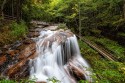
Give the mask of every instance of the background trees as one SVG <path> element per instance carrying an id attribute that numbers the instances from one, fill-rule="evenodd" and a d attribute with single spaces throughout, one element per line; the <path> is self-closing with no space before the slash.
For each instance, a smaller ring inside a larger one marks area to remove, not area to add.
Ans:
<path id="1" fill-rule="evenodd" d="M 102 35 L 107 36 L 110 38 L 115 39 L 121 40 L 121 37 L 121 36 L 125 36 L 124 31 L 125 33 L 125 26 L 124 28 L 125 22 L 124 20 L 125 16 L 125 5 L 124 0 L 83 0 L 42 0 L 4 0 L 0 1 L 2 11 L 6 14 L 17 17 L 18 22 L 21 18 L 26 21 L 35 20 L 40 20 L 50 22 L 62 23 L 66 23 L 68 27 L 77 33 L 79 32 L 79 28 L 78 30 L 79 24 L 79 19 L 81 22 L 81 31 L 82 35 L 93 35 L 98 36 Z M 122 37 L 122 39 L 125 39 Z M 6 5 L 5 3 L 6 1 Z M 119 38 L 120 35 L 120 39 Z M 5 5 L 2 5 L 3 4 Z"/>
<path id="2" fill-rule="evenodd" d="M 7 19 L 16 17 L 17 21 L 20 21 L 22 16 L 22 5 L 24 2 L 24 0 L 1 0 L 0 3 L 1 10 L 0 14 L 4 17 L 8 17 L 9 18 Z"/>

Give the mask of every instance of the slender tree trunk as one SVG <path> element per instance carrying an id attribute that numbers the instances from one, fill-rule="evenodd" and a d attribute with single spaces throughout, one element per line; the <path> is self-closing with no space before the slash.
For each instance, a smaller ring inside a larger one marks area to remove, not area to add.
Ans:
<path id="1" fill-rule="evenodd" d="M 20 21 L 22 18 L 22 5 L 25 0 L 17 0 L 17 7 L 16 5 L 17 9 L 17 22 L 21 22 Z"/>
<path id="2" fill-rule="evenodd" d="M 80 2 L 78 3 L 79 7 L 79 35 L 81 38 L 81 6 L 80 8 L 81 3 Z"/>
<path id="3" fill-rule="evenodd" d="M 20 0 L 17 0 L 16 4 L 18 5 L 16 5 L 17 9 L 17 15 L 16 13 L 17 22 L 19 23 L 21 19 L 21 7 Z"/>
<path id="4" fill-rule="evenodd" d="M 125 20 L 125 0 L 123 2 L 123 10 L 124 16 L 123 14 Z"/>
<path id="5" fill-rule="evenodd" d="M 1 6 L 1 11 L 0 12 L 2 16 L 4 16 L 3 9 L 4 9 L 4 5 L 5 5 L 7 0 L 4 0 Z"/>
<path id="6" fill-rule="evenodd" d="M 12 17 L 14 17 L 14 0 L 12 0 Z"/>

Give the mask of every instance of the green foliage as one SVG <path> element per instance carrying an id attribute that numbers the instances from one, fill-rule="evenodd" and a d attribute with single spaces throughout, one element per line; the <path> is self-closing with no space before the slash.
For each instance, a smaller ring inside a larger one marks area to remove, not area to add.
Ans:
<path id="1" fill-rule="evenodd" d="M 98 54 L 96 51 L 91 48 L 86 44 L 83 42 L 79 40 L 79 42 L 78 40 L 80 49 L 82 55 L 85 56 L 87 54 L 91 55 L 92 56 Z M 84 49 L 83 47 L 84 45 Z"/>
<path id="2" fill-rule="evenodd" d="M 66 29 L 67 28 L 66 24 L 62 23 L 58 25 L 58 29 Z"/>
<path id="3" fill-rule="evenodd" d="M 122 18 L 123 12 L 123 5 L 122 0 L 78 0 L 80 1 L 74 0 L 50 0 L 39 2 L 36 1 L 38 0 L 26 0 L 24 4 L 23 5 L 23 18 L 28 21 L 34 19 L 45 21 L 61 23 L 67 23 L 65 24 L 69 26 L 67 27 L 73 27 L 72 31 L 73 30 L 76 31 L 78 34 L 79 19 L 80 21 L 81 19 L 81 25 L 82 23 L 81 29 L 82 35 L 90 35 L 90 32 L 94 30 L 94 33 L 96 33 L 100 34 L 100 32 L 95 31 L 96 29 L 101 28 L 101 30 L 106 29 L 107 31 L 107 29 L 112 32 L 113 31 L 118 31 L 124 24 L 125 23 L 123 17 Z M 80 14 L 80 19 L 79 18 L 79 12 Z M 33 2 L 34 1 L 36 2 Z M 105 28 L 106 27 L 108 28 Z"/>
<path id="4" fill-rule="evenodd" d="M 3 80 L 0 80 L 0 83 L 37 83 L 33 80 L 29 80 L 29 79 L 17 81 L 5 79 L 1 79 Z"/>
<path id="5" fill-rule="evenodd" d="M 55 77 L 53 77 L 46 80 L 50 81 L 48 82 L 56 83 L 60 83 L 62 82 Z"/>
<path id="6" fill-rule="evenodd" d="M 27 27 L 24 21 L 20 21 L 22 22 L 19 24 L 18 24 L 15 22 L 12 23 L 10 27 L 11 27 L 11 35 L 15 37 L 15 38 L 24 37 L 25 36 L 27 31 Z"/>
<path id="7" fill-rule="evenodd" d="M 125 33 L 121 32 L 117 34 L 119 37 L 125 37 Z"/>
<path id="8" fill-rule="evenodd" d="M 88 83 L 90 82 L 83 80 L 81 80 L 77 83 Z"/>
<path id="9" fill-rule="evenodd" d="M 115 58 L 116 56 L 118 60 L 122 62 L 125 62 L 124 57 L 125 59 L 125 48 L 117 43 L 118 42 L 105 38 L 94 38 L 96 37 L 92 38 L 93 37 L 88 37 L 86 38 L 90 39 L 100 45 L 107 49 L 108 51 L 112 52 L 115 56 Z"/>
<path id="10" fill-rule="evenodd" d="M 21 21 L 19 24 L 15 22 L 11 22 L 9 23 L 7 22 L 1 25 L 3 26 L 0 28 L 0 46 L 3 46 L 14 42 L 18 40 L 23 40 L 21 39 L 25 37 L 27 33 L 27 29 L 28 29 L 26 24 L 24 23 L 26 22 Z"/>
<path id="11" fill-rule="evenodd" d="M 0 83 L 16 83 L 16 81 L 3 79 L 1 81 L 0 79 Z"/>
<path id="12" fill-rule="evenodd" d="M 82 54 L 88 61 L 91 65 L 94 73 L 95 73 L 96 77 L 92 78 L 94 79 L 94 83 L 123 83 L 125 80 L 125 64 L 124 64 L 120 62 L 116 62 L 108 61 L 103 58 L 97 53 L 94 51 L 96 50 L 94 50 L 88 46 L 84 42 L 80 41 L 79 40 L 80 49 L 82 53 Z M 87 83 L 87 82 L 82 80 L 82 81 L 79 82 L 81 83 Z"/>

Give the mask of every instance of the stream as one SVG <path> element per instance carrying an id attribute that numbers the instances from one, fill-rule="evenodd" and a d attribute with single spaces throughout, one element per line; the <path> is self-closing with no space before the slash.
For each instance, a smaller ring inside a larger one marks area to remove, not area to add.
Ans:
<path id="1" fill-rule="evenodd" d="M 18 41 L 12 44 L 4 46 L 2 49 L 2 53 L 0 55 L 0 63 L 1 71 L 0 69 L 1 77 L 7 78 L 11 80 L 15 80 L 19 81 L 22 79 L 29 79 L 34 80 L 34 78 L 37 83 L 53 83 L 52 80 L 60 81 L 58 82 L 61 83 L 78 83 L 79 80 L 86 80 L 90 82 L 90 83 L 94 81 L 93 80 L 91 76 L 92 75 L 92 71 L 89 69 L 91 69 L 89 65 L 83 57 L 81 56 L 79 47 L 76 36 L 68 29 L 60 29 L 59 30 L 58 25 L 52 25 L 42 22 L 37 22 L 35 21 L 36 24 L 34 25 L 37 26 L 33 29 L 30 29 L 26 39 L 22 40 L 23 41 Z"/>
<path id="2" fill-rule="evenodd" d="M 47 79 L 55 78 L 61 82 L 62 83 L 77 83 L 79 79 L 80 80 L 87 80 L 90 82 L 92 82 L 92 78 L 91 77 L 92 73 L 89 71 L 90 67 L 89 65 L 83 57 L 81 56 L 77 40 L 76 36 L 69 30 L 56 30 L 54 31 L 50 29 L 58 27 L 56 26 L 51 26 L 48 28 L 44 29 L 40 32 L 40 36 L 34 39 L 36 42 L 36 49 L 37 57 L 33 59 L 30 59 L 30 64 L 29 62 L 30 68 L 30 79 L 36 79 L 37 82 L 43 82 L 52 83 Z"/>

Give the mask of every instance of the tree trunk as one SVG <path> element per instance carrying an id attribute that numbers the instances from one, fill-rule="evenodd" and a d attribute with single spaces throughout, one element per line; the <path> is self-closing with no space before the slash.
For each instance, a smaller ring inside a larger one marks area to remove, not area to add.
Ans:
<path id="1" fill-rule="evenodd" d="M 12 0 L 12 17 L 14 17 L 14 0 Z"/>
<path id="2" fill-rule="evenodd" d="M 3 9 L 4 9 L 4 5 L 5 5 L 7 0 L 4 0 L 1 6 L 1 11 L 0 12 L 2 16 L 4 16 Z"/>
<path id="3" fill-rule="evenodd" d="M 123 2 L 123 10 L 124 16 L 123 14 L 125 20 L 125 0 Z"/>
<path id="4" fill-rule="evenodd" d="M 17 9 L 17 15 L 16 13 L 17 22 L 21 21 L 20 20 L 20 10 L 21 12 L 20 4 L 20 0 L 17 0 L 16 4 L 18 5 L 16 5 Z"/>

